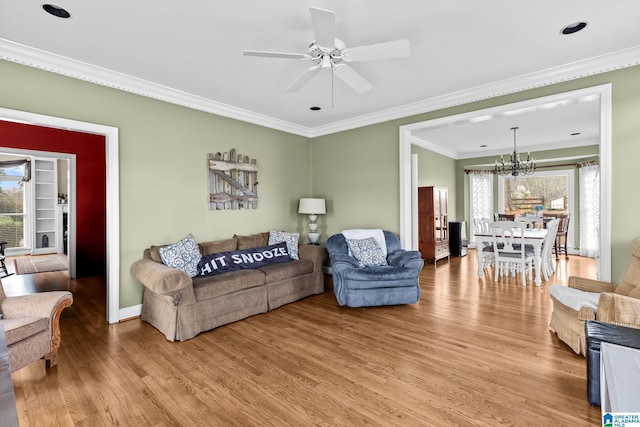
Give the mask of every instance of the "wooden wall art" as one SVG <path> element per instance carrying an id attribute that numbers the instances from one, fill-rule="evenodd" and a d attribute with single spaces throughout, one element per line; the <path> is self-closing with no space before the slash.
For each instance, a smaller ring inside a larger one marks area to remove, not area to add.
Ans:
<path id="1" fill-rule="evenodd" d="M 251 159 L 245 155 L 237 154 L 235 149 L 231 149 L 228 153 L 222 153 L 208 154 L 209 200 L 209 210 L 218 210 L 257 209 L 258 203 L 257 187 L 258 183 L 257 176 L 258 169 L 256 159 Z"/>

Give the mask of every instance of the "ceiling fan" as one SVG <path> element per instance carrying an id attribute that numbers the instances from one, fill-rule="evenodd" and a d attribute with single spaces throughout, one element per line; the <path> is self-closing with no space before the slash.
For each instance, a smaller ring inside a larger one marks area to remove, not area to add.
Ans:
<path id="1" fill-rule="evenodd" d="M 246 56 L 291 59 L 310 61 L 313 65 L 309 68 L 294 82 L 286 89 L 285 93 L 295 93 L 306 85 L 322 70 L 331 70 L 332 74 L 336 76 L 360 95 L 372 89 L 373 85 L 346 63 L 405 57 L 410 56 L 410 44 L 409 40 L 404 39 L 351 48 L 347 48 L 343 42 L 335 37 L 335 15 L 333 11 L 316 8 L 310 8 L 310 13 L 315 39 L 309 44 L 308 53 L 290 53 L 246 50 L 242 53 Z"/>

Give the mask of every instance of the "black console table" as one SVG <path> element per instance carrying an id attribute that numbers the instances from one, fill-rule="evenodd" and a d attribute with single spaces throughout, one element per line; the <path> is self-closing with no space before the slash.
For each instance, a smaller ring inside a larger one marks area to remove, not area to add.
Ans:
<path id="1" fill-rule="evenodd" d="M 19 425 L 18 420 L 12 381 L 11 376 L 11 372 L 4 328 L 0 321 L 0 415 L 0 427 L 16 427 Z"/>

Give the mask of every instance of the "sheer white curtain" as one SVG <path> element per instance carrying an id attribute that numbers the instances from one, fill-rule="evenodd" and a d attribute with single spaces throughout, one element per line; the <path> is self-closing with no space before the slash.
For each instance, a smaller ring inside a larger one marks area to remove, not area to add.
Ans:
<path id="1" fill-rule="evenodd" d="M 493 218 L 493 173 L 469 173 L 470 221 L 470 242 L 474 243 L 475 241 L 473 222 L 474 218 Z"/>
<path id="2" fill-rule="evenodd" d="M 587 163 L 582 165 L 579 170 L 580 200 L 580 255 L 592 258 L 599 258 L 600 220 L 600 169 L 598 164 Z"/>

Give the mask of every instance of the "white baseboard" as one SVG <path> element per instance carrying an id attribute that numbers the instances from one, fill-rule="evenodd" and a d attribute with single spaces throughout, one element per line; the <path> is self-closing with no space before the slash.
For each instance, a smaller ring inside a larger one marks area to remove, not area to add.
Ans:
<path id="1" fill-rule="evenodd" d="M 118 317 L 119 321 L 122 321 L 127 320 L 131 318 L 138 317 L 141 315 L 142 304 L 132 306 L 120 309 Z"/>

